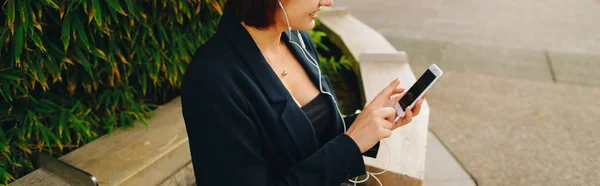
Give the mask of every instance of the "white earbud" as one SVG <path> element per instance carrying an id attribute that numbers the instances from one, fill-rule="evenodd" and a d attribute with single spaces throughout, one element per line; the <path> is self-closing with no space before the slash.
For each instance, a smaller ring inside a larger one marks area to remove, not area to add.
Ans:
<path id="1" fill-rule="evenodd" d="M 342 114 L 339 108 L 339 106 L 334 96 L 329 92 L 324 91 L 323 88 L 321 78 L 322 80 L 322 73 L 318 62 L 306 49 L 306 45 L 305 45 L 300 33 L 297 29 L 296 34 L 300 42 L 300 45 L 292 40 L 292 29 L 286 12 L 280 0 L 278 0 L 279 5 L 283 12 L 285 17 L 288 28 L 289 38 L 289 42 L 301 48 L 303 52 L 304 57 L 314 66 L 318 69 L 319 81 L 319 86 L 320 92 L 326 94 L 330 96 L 334 102 L 336 107 L 336 110 L 342 121 L 343 125 L 343 132 L 346 133 L 347 127 Z M 387 171 L 391 158 L 391 153 L 388 149 L 388 156 L 389 155 L 387 167 L 383 171 L 376 173 L 374 173 L 367 171 L 367 176 L 364 180 L 357 181 L 358 177 L 353 180 L 347 180 L 351 182 L 356 186 L 357 183 L 362 183 L 366 182 L 369 178 L 371 176 L 382 186 L 384 185 L 381 182 L 375 175 L 380 175 Z M 387 150 L 387 145 L 384 140 L 383 142 Z M 320 5 L 319 9 L 323 8 Z"/>

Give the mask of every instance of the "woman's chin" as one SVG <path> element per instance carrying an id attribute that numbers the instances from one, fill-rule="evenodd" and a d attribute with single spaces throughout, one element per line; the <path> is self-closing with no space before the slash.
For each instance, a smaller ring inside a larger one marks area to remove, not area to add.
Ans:
<path id="1" fill-rule="evenodd" d="M 316 24 L 315 21 L 316 20 L 313 20 L 308 24 L 308 28 L 307 29 L 309 30 L 314 28 Z"/>
<path id="2" fill-rule="evenodd" d="M 315 22 L 316 21 L 312 20 L 308 22 L 305 22 L 307 23 L 301 25 L 295 28 L 298 30 L 312 30 L 315 26 Z"/>

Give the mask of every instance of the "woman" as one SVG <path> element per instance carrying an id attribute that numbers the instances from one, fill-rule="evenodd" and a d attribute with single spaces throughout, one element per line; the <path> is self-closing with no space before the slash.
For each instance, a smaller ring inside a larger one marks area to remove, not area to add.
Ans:
<path id="1" fill-rule="evenodd" d="M 396 113 L 392 105 L 400 99 L 399 79 L 394 80 L 359 114 L 340 118 L 331 85 L 326 76 L 321 75 L 310 56 L 317 56 L 314 44 L 306 32 L 296 30 L 313 29 L 315 16 L 321 6 L 331 6 L 333 0 L 238 0 L 228 0 L 216 34 L 197 51 L 184 77 L 182 88 L 182 100 L 183 114 L 186 124 L 197 185 L 304 185 L 309 186 L 338 185 L 344 181 L 366 173 L 362 155 L 376 157 L 378 141 L 391 135 L 391 131 L 411 121 L 413 113 L 418 114 L 422 100 L 403 118 L 394 123 Z"/>

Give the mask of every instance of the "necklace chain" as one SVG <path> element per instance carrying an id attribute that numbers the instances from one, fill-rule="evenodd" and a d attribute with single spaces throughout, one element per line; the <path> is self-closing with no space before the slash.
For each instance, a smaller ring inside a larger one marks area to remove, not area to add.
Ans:
<path id="1" fill-rule="evenodd" d="M 270 56 L 266 55 L 263 53 L 263 55 L 267 58 L 267 62 L 272 65 L 275 70 L 276 72 L 277 70 L 275 68 L 277 67 L 271 63 L 275 63 L 268 57 Z M 279 63 L 283 63 L 284 60 L 283 55 L 283 50 L 281 45 L 281 41 L 279 44 L 279 46 L 281 57 L 281 62 Z M 283 72 L 282 71 L 281 75 L 284 76 L 288 75 L 288 71 L 286 69 L 285 71 L 285 66 Z M 260 50 L 260 47 L 259 48 Z"/>

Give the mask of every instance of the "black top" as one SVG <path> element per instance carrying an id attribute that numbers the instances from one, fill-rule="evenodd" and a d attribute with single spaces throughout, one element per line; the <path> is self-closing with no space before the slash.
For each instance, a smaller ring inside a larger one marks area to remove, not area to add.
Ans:
<path id="1" fill-rule="evenodd" d="M 333 117 L 331 124 L 334 133 L 331 140 L 320 146 L 310 121 L 271 68 L 250 35 L 234 17 L 231 10 L 226 7 L 221 18 L 217 33 L 196 51 L 184 75 L 181 90 L 182 112 L 186 127 L 193 166 L 197 185 L 207 185 L 310 186 L 326 186 L 337 185 L 345 180 L 366 173 L 362 155 L 376 156 L 378 146 L 362 154 L 353 139 L 343 133 L 342 120 L 350 127 L 357 115 L 350 115 L 343 118 Z M 287 46 L 304 69 L 313 84 L 317 87 L 321 81 L 324 90 L 336 96 L 328 79 L 324 74 L 320 79 L 318 70 L 306 60 L 301 48 L 287 42 Z M 305 42 L 307 51 L 317 57 L 315 46 L 307 32 L 300 31 L 301 36 Z M 282 35 L 284 41 L 290 39 L 299 43 L 295 29 L 292 34 L 286 33 Z M 335 98 L 328 97 L 327 101 L 332 105 Z M 338 112 L 332 109 L 330 113 Z"/>
<path id="2" fill-rule="evenodd" d="M 316 136 L 320 148 L 327 142 L 331 140 L 333 136 L 331 135 L 336 131 L 332 131 L 333 127 L 334 117 L 339 117 L 335 110 L 334 106 L 328 99 L 329 95 L 320 93 L 312 100 L 303 106 L 301 107 L 309 119 L 315 131 Z"/>

